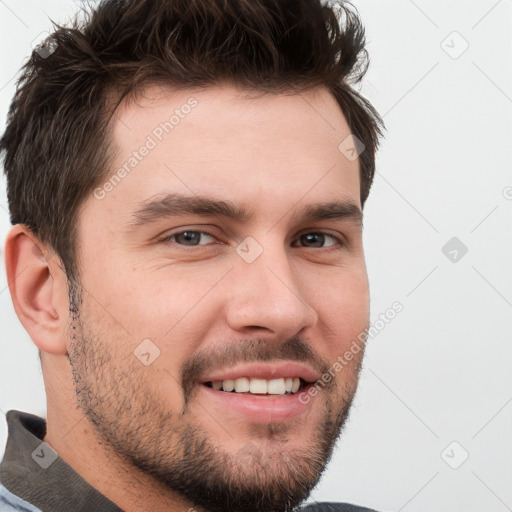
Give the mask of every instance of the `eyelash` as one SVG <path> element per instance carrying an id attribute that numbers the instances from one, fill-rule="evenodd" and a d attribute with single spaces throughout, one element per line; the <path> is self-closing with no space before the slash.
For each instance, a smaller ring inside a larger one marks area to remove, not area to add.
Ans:
<path id="1" fill-rule="evenodd" d="M 203 244 L 193 245 L 189 246 L 176 243 L 171 240 L 178 235 L 185 233 L 197 233 L 215 238 L 215 236 L 207 231 L 193 230 L 184 230 L 182 231 L 173 233 L 166 236 L 157 241 L 161 242 L 160 243 L 177 245 L 186 249 L 183 250 L 191 250 L 192 248 L 203 247 L 208 244 Z M 325 236 L 330 237 L 338 243 L 330 246 L 317 248 L 313 247 L 313 249 L 317 249 L 332 250 L 336 249 L 336 245 L 340 248 L 345 245 L 344 241 L 339 237 L 327 232 L 319 230 L 321 231 L 315 231 L 305 232 L 299 235 L 297 239 L 298 241 L 303 235 L 314 234 L 321 234 Z"/>

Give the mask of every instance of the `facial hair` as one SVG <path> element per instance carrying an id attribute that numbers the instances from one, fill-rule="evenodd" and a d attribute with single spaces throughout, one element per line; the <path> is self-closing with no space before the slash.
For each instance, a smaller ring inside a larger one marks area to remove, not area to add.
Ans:
<path id="1" fill-rule="evenodd" d="M 183 410 L 170 410 L 156 382 L 162 376 L 142 365 L 134 356 L 131 349 L 108 338 L 82 307 L 81 288 L 70 283 L 70 346 L 68 354 L 78 405 L 95 429 L 96 435 L 108 451 L 149 475 L 172 492 L 176 493 L 199 509 L 210 512 L 291 512 L 310 495 L 330 460 L 335 443 L 347 420 L 356 389 L 362 356 L 354 359 L 352 368 L 342 370 L 352 377 L 340 384 L 335 378 L 314 398 L 326 401 L 310 447 L 298 449 L 291 448 L 286 439 L 289 427 L 286 423 L 250 424 L 251 440 L 235 453 L 229 452 L 216 444 L 193 412 L 194 398 L 197 387 L 197 376 L 204 370 L 214 368 L 216 363 L 291 360 L 306 362 L 323 374 L 329 366 L 317 356 L 303 338 L 293 337 L 280 344 L 255 338 L 214 351 L 194 353 L 183 365 L 178 380 Z M 165 378 L 173 377 L 164 368 Z"/>

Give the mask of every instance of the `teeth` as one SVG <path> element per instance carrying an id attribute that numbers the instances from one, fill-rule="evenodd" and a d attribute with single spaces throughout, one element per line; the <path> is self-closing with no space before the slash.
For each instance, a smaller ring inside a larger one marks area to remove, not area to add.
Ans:
<path id="1" fill-rule="evenodd" d="M 296 377 L 280 378 L 273 379 L 249 378 L 242 377 L 233 380 L 229 379 L 222 381 L 213 381 L 211 384 L 213 389 L 218 390 L 223 390 L 227 392 L 231 392 L 259 394 L 281 395 L 293 393 L 296 393 L 300 387 L 300 378 Z"/>
<path id="2" fill-rule="evenodd" d="M 268 389 L 267 382 L 265 379 L 253 378 L 251 378 L 250 383 L 250 387 L 249 391 L 252 393 L 257 394 L 266 394 Z"/>
<path id="3" fill-rule="evenodd" d="M 248 378 L 242 377 L 244 378 L 239 378 L 235 379 L 234 383 L 235 385 L 235 391 L 238 392 L 249 392 L 250 390 L 250 383 Z"/>
<path id="4" fill-rule="evenodd" d="M 268 381 L 268 394 L 272 394 L 279 395 L 285 394 L 286 389 L 285 386 L 285 382 L 284 378 L 280 378 L 278 379 L 273 379 Z"/>
<path id="5" fill-rule="evenodd" d="M 235 388 L 235 381 L 233 380 L 225 380 L 221 382 L 220 381 L 221 386 L 224 390 L 225 391 L 229 392 L 234 390 Z"/>

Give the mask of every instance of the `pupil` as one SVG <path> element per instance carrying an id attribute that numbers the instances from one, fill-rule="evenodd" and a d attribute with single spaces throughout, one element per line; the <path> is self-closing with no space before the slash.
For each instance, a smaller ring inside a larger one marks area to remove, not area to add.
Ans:
<path id="1" fill-rule="evenodd" d="M 302 241 L 307 243 L 312 242 L 314 242 L 314 238 L 315 238 L 317 239 L 317 243 L 313 245 L 322 247 L 323 243 L 324 235 L 321 233 L 311 233 L 302 236 Z"/>
<path id="2" fill-rule="evenodd" d="M 199 241 L 198 235 L 200 234 L 193 232 L 184 232 L 179 235 L 179 236 L 183 237 L 184 241 L 187 242 L 191 242 L 193 243 L 188 243 L 188 245 L 197 245 L 198 239 Z"/>

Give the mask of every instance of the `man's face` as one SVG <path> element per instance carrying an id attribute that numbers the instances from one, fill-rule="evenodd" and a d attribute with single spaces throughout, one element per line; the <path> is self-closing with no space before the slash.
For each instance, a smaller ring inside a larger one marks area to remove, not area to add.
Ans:
<path id="1" fill-rule="evenodd" d="M 79 403 L 107 448 L 199 506 L 214 511 L 228 510 L 285 511 L 300 503 L 318 481 L 345 420 L 356 388 L 363 350 L 341 366 L 335 365 L 368 325 L 369 299 L 360 220 L 360 186 L 358 162 L 337 149 L 351 132 L 333 97 L 325 89 L 298 95 L 273 95 L 245 98 L 246 93 L 227 86 L 204 91 L 173 91 L 152 87 L 117 111 L 112 133 L 117 150 L 110 174 L 84 205 L 79 218 L 80 304 L 71 324 L 69 354 Z M 199 203 L 204 197 L 244 214 L 235 218 L 218 208 L 213 214 Z M 314 382 L 330 370 L 333 377 L 313 394 Z M 313 215 L 304 216 L 327 203 L 343 203 Z"/>

